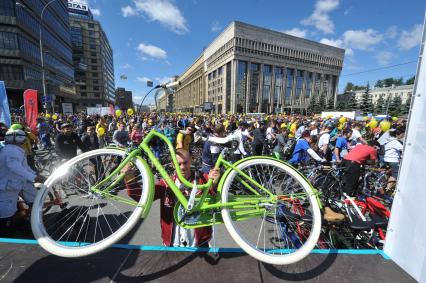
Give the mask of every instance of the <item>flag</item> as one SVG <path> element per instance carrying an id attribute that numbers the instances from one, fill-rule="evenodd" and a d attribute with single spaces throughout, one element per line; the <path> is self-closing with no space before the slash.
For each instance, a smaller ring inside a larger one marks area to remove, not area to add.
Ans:
<path id="1" fill-rule="evenodd" d="M 147 87 L 153 87 L 153 82 L 148 80 L 147 83 Z"/>
<path id="2" fill-rule="evenodd" d="M 121 75 L 120 78 L 122 80 L 127 80 L 127 76 L 125 75 Z"/>
<path id="3" fill-rule="evenodd" d="M 11 126 L 11 118 L 10 114 L 9 107 L 6 90 L 5 86 L 4 81 L 0 81 L 0 121 L 6 124 L 7 128 Z"/>
<path id="4" fill-rule="evenodd" d="M 24 96 L 23 94 L 24 99 L 25 119 L 26 122 L 29 127 L 33 132 L 36 131 L 37 124 L 38 110 L 38 106 L 37 91 L 38 90 L 28 89 L 24 91 Z"/>

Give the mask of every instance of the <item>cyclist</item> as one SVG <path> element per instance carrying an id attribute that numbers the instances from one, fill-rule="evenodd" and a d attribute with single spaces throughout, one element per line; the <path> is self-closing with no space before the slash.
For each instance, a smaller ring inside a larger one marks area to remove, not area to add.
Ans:
<path id="1" fill-rule="evenodd" d="M 265 125 L 263 121 L 259 122 L 257 122 L 258 126 L 252 132 L 253 139 L 252 144 L 252 150 L 253 150 L 252 154 L 255 155 L 259 156 L 262 155 L 265 139 Z"/>
<path id="2" fill-rule="evenodd" d="M 41 149 L 44 150 L 48 149 L 52 146 L 50 138 L 50 127 L 48 123 L 44 121 L 44 119 L 40 117 L 40 118 L 36 119 L 38 120 L 37 126 L 39 137 L 42 147 Z"/>
<path id="3" fill-rule="evenodd" d="M 36 178 L 36 174 L 28 165 L 26 159 L 25 152 L 22 146 L 26 139 L 26 135 L 24 131 L 20 129 L 9 129 L 5 135 L 5 142 L 6 144 L 0 152 L 0 230 L 10 230 L 15 223 L 24 215 L 19 215 L 17 205 L 18 197 L 21 192 L 25 202 L 29 205 L 33 204 L 37 192 L 33 184 Z"/>
<path id="4" fill-rule="evenodd" d="M 389 137 L 387 141 L 384 145 L 384 160 L 386 164 L 391 168 L 391 174 L 388 179 L 387 190 L 394 186 L 397 179 L 398 174 L 399 170 L 399 161 L 400 163 L 403 148 L 403 144 L 398 140 L 401 139 L 405 132 L 393 128 L 389 130 Z"/>
<path id="5" fill-rule="evenodd" d="M 79 136 L 75 133 L 73 131 L 72 125 L 68 123 L 64 123 L 61 127 L 61 133 L 58 134 L 55 141 L 55 147 L 59 160 L 67 160 L 77 156 L 77 148 L 80 148 L 83 152 L 87 150 L 86 149 Z"/>
<path id="6" fill-rule="evenodd" d="M 99 148 L 100 147 L 99 140 L 98 135 L 97 137 L 96 131 L 94 126 L 89 126 L 88 125 L 86 134 L 83 137 L 82 142 L 87 150 L 94 150 Z"/>
<path id="7" fill-rule="evenodd" d="M 281 128 L 278 130 L 278 134 L 276 136 L 276 144 L 274 148 L 273 147 L 273 152 L 274 156 L 278 159 L 281 159 L 282 157 L 283 149 L 287 143 L 288 131 L 286 128 Z"/>
<path id="8" fill-rule="evenodd" d="M 194 229 L 185 229 L 177 225 L 174 220 L 173 211 L 177 200 L 175 196 L 168 186 L 165 180 L 161 179 L 155 186 L 155 199 L 160 199 L 160 215 L 161 235 L 164 246 L 175 246 L 198 247 L 208 247 L 208 241 L 210 240 L 212 233 L 211 227 L 206 227 Z M 196 176 L 195 172 L 191 171 L 191 157 L 189 151 L 182 149 L 176 149 L 176 156 L 179 166 L 185 179 L 193 183 L 197 177 L 197 184 L 204 184 L 209 178 L 214 180 L 213 184 L 215 185 L 219 179 L 220 173 L 218 169 L 212 169 L 208 174 L 204 174 L 200 179 Z M 127 187 L 127 194 L 138 202 L 141 192 L 140 188 L 132 188 Z M 185 195 L 189 196 L 191 188 L 185 188 L 181 183 L 175 174 L 172 179 Z M 128 167 L 124 170 L 130 170 Z M 130 174 L 126 171 L 126 175 Z M 211 194 L 215 194 L 212 190 Z"/>
<path id="9" fill-rule="evenodd" d="M 315 151 L 311 149 L 310 145 L 312 141 L 309 130 L 305 130 L 302 134 L 300 139 L 297 142 L 294 149 L 292 156 L 292 158 L 288 161 L 290 164 L 297 165 L 301 163 L 306 162 L 309 158 L 309 156 L 317 161 L 322 162 L 326 161 L 325 159 L 320 157 Z"/>
<path id="10" fill-rule="evenodd" d="M 376 141 L 372 141 L 368 144 L 370 145 L 360 144 L 354 147 L 344 158 L 342 163 L 342 167 L 345 168 L 345 172 L 343 176 L 343 180 L 344 184 L 343 191 L 348 195 L 353 197 L 356 193 L 358 188 L 358 184 L 361 173 L 361 165 L 370 164 L 374 164 L 377 160 L 377 152 L 380 148 L 380 144 Z"/>
<path id="11" fill-rule="evenodd" d="M 342 162 L 342 158 L 345 157 L 348 152 L 348 140 L 351 136 L 352 134 L 352 130 L 347 129 L 343 129 L 342 136 L 340 136 L 336 139 L 336 143 L 333 156 L 333 161 L 340 163 Z"/>
<path id="12" fill-rule="evenodd" d="M 207 140 L 204 144 L 202 154 L 202 167 L 201 172 L 206 173 L 208 173 L 213 167 L 216 162 L 216 161 L 220 154 L 220 149 L 217 145 L 213 144 Z M 211 136 L 216 137 L 223 137 L 225 133 L 225 129 L 223 125 L 221 124 L 217 124 L 219 125 L 216 125 Z"/>
<path id="13" fill-rule="evenodd" d="M 114 132 L 113 137 L 113 141 L 117 146 L 125 148 L 130 140 L 128 131 L 125 130 L 126 124 L 123 122 L 119 122 L 118 125 L 118 129 Z"/>

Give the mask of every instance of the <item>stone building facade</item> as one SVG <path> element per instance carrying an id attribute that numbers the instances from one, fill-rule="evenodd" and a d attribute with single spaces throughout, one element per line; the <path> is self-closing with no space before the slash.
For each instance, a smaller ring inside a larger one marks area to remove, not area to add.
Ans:
<path id="1" fill-rule="evenodd" d="M 176 111 L 189 111 L 198 112 L 202 111 L 203 102 L 212 102 L 216 113 L 249 113 L 258 112 L 267 113 L 287 111 L 291 112 L 295 111 L 300 112 L 307 108 L 311 99 L 319 99 L 322 94 L 328 104 L 331 99 L 335 104 L 339 77 L 343 63 L 344 53 L 342 49 L 243 23 L 235 21 L 228 26 L 203 52 L 191 66 L 179 78 L 182 82 L 174 97 Z"/>

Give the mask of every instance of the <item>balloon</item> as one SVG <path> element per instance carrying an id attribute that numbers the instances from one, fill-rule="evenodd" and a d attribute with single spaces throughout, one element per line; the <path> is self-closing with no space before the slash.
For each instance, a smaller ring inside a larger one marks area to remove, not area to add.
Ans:
<path id="1" fill-rule="evenodd" d="M 341 117 L 340 119 L 339 117 L 339 121 L 342 125 L 343 124 L 346 122 L 346 118 L 345 117 Z"/>
<path id="2" fill-rule="evenodd" d="M 380 127 L 383 132 L 385 132 L 389 130 L 391 126 L 391 123 L 388 121 L 385 120 L 380 123 Z"/>
<path id="3" fill-rule="evenodd" d="M 51 116 L 50 114 L 46 114 L 45 116 L 48 120 L 49 118 L 50 120 Z"/>
<path id="4" fill-rule="evenodd" d="M 131 116 L 134 114 L 134 110 L 132 108 L 128 108 L 130 109 L 127 109 L 127 113 L 130 117 Z"/>
<path id="5" fill-rule="evenodd" d="M 332 116 L 334 115 L 331 114 L 327 115 L 328 120 L 329 119 L 334 117 Z"/>
<path id="6" fill-rule="evenodd" d="M 394 117 L 396 116 L 392 117 L 392 121 L 397 121 L 398 119 L 398 117 Z"/>
<path id="7" fill-rule="evenodd" d="M 115 112 L 116 116 L 119 117 L 121 116 L 122 112 L 120 109 L 117 109 Z"/>
<path id="8" fill-rule="evenodd" d="M 59 117 L 55 114 L 53 114 L 52 117 L 53 120 L 57 120 L 58 118 Z"/>
<path id="9" fill-rule="evenodd" d="M 99 136 L 103 136 L 105 133 L 105 132 L 104 128 L 100 127 L 101 128 L 98 128 L 97 132 Z"/>
<path id="10" fill-rule="evenodd" d="M 377 120 L 373 120 L 375 119 L 371 120 L 369 124 L 368 125 L 369 128 L 372 129 L 376 128 L 378 124 Z"/>

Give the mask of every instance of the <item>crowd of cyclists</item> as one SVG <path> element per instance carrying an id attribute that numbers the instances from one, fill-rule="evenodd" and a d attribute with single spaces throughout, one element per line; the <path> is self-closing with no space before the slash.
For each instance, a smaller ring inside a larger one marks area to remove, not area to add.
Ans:
<path id="1" fill-rule="evenodd" d="M 278 114 L 274 115 L 255 114 L 227 115 L 176 113 L 162 113 L 153 112 L 128 115 L 108 115 L 102 116 L 79 114 L 74 115 L 48 114 L 39 116 L 36 128 L 31 130 L 25 122 L 23 117 L 15 116 L 13 125 L 9 128 L 4 124 L 0 123 L 0 140 L 3 144 L 0 148 L 0 232 L 15 226 L 24 219 L 28 219 L 29 207 L 35 196 L 33 184 L 43 182 L 55 165 L 75 157 L 78 153 L 109 146 L 131 148 L 139 145 L 147 133 L 154 127 L 168 138 L 176 149 L 183 149 L 191 152 L 192 164 L 195 170 L 207 173 L 214 167 L 215 161 L 220 153 L 220 148 L 209 140 L 209 136 L 226 138 L 237 141 L 231 158 L 233 162 L 252 155 L 270 156 L 289 163 L 305 174 L 315 166 L 340 168 L 344 171 L 341 191 L 352 198 L 359 194 L 365 167 L 385 168 L 386 178 L 375 194 L 386 196 L 385 200 L 391 203 L 392 193 L 388 193 L 395 185 L 402 155 L 403 143 L 407 120 L 388 117 L 380 122 L 366 117 L 360 121 L 339 117 L 328 117 Z M 149 144 L 158 159 L 165 163 L 170 162 L 170 157 L 164 144 L 155 139 Z M 332 216 L 339 218 L 340 214 L 328 209 Z M 42 170 L 49 165 L 50 170 Z M 39 161 L 44 157 L 44 162 Z"/>

